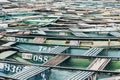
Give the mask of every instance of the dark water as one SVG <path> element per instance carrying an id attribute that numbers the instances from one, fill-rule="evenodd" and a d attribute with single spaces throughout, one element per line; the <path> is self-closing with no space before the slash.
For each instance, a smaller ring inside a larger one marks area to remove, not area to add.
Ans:
<path id="1" fill-rule="evenodd" d="M 51 74 L 49 80 L 65 80 L 69 77 L 75 73 L 75 71 L 71 71 L 63 70 L 52 69 L 51 72 Z"/>

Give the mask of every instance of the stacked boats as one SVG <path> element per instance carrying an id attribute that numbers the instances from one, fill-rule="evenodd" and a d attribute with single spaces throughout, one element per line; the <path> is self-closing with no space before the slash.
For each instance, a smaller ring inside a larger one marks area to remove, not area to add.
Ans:
<path id="1" fill-rule="evenodd" d="M 6 14 L 1 16 L 0 17 L 0 74 L 0 79 L 3 80 L 107 80 L 120 79 L 119 75 L 120 75 L 120 25 L 119 4 L 118 6 L 119 1 L 115 0 L 111 1 L 105 1 L 101 0 L 93 1 L 89 0 L 83 1 L 62 1 L 56 0 L 46 1 L 32 1 L 32 3 L 27 1 L 22 2 L 16 1 L 12 1 L 2 4 L 3 9 L 0 10 Z M 15 6 L 15 4 L 19 4 L 19 6 Z M 9 4 L 9 6 L 5 6 Z"/>

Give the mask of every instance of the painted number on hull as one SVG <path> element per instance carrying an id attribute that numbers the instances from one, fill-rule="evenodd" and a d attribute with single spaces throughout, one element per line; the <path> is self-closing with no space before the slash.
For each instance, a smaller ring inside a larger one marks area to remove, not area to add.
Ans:
<path id="1" fill-rule="evenodd" d="M 45 46 L 39 46 L 39 52 L 48 52 L 58 47 L 58 46 L 51 47 Z"/>
<path id="2" fill-rule="evenodd" d="M 39 52 L 43 52 L 41 51 L 47 52 L 51 50 L 52 48 L 51 47 L 47 47 L 39 46 Z"/>
<path id="3" fill-rule="evenodd" d="M 24 38 L 16 38 L 15 41 L 18 42 L 28 42 L 28 39 Z"/>
<path id="4" fill-rule="evenodd" d="M 7 71 L 15 73 L 22 71 L 23 67 L 22 66 L 18 66 L 11 64 L 4 64 L 4 70 Z"/>
<path id="5" fill-rule="evenodd" d="M 44 62 L 48 61 L 49 57 L 47 56 L 39 55 L 35 55 L 28 53 L 22 53 L 22 57 L 23 59 L 27 59 L 32 60 L 36 62 Z"/>
<path id="6" fill-rule="evenodd" d="M 36 55 L 33 56 L 33 61 L 41 62 L 45 62 L 48 61 L 48 56 Z"/>
<path id="7" fill-rule="evenodd" d="M 28 39 L 24 38 L 19 38 L 11 37 L 7 37 L 7 40 L 10 41 L 23 42 L 28 42 Z"/>

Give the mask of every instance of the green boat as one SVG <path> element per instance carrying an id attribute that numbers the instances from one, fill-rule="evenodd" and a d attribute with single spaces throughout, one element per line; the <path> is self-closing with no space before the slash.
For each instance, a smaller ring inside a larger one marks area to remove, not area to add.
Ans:
<path id="1" fill-rule="evenodd" d="M 1 76 L 5 79 L 15 79 L 13 80 L 20 79 L 24 79 L 29 80 L 38 78 L 38 80 L 44 79 L 48 79 L 49 77 L 50 71 L 48 66 L 48 68 L 46 67 L 32 66 L 28 65 L 14 64 L 14 62 L 20 63 L 33 64 L 41 64 L 47 61 L 51 58 L 52 58 L 50 55 L 48 59 L 48 56 L 35 54 L 32 53 L 31 60 L 30 57 L 31 54 L 24 52 L 20 52 L 16 49 L 12 48 L 7 48 L 9 49 L 0 50 L 0 55 L 1 55 L 0 59 L 2 60 L 3 59 L 7 61 L 11 61 L 12 62 L 13 60 L 13 63 L 8 63 L 0 62 L 0 72 Z M 16 76 L 20 74 L 21 72 L 21 76 L 25 75 L 24 76 L 26 77 L 19 77 L 20 76 L 16 77 Z M 28 71 L 26 74 L 26 70 Z M 31 74 L 34 73 L 36 74 Z M 33 72 L 31 73 L 29 72 Z"/>
<path id="2" fill-rule="evenodd" d="M 117 37 L 78 37 L 74 36 L 76 37 L 63 36 L 47 35 L 28 35 L 30 34 L 22 35 L 15 35 L 17 34 L 13 35 L 10 35 L 6 34 L 8 35 L 3 35 L 1 38 L 1 40 L 8 41 L 18 42 L 29 43 L 45 44 L 53 44 L 64 45 L 79 46 L 119 46 L 119 37 L 115 36 Z M 113 32 L 113 35 L 116 35 L 116 33 L 114 34 Z M 102 41 L 103 43 L 100 42 Z"/>
<path id="3" fill-rule="evenodd" d="M 24 29 L 33 28 L 36 27 L 34 28 L 38 27 L 48 25 L 51 23 L 57 22 L 56 21 L 60 18 L 57 16 L 29 16 L 19 22 L 15 23 L 11 23 L 9 26 L 9 28 L 14 29 Z M 16 16 L 16 18 L 17 18 L 17 17 Z M 23 16 L 23 18 L 24 18 L 24 17 Z"/>
<path id="4" fill-rule="evenodd" d="M 52 76 L 50 76 L 50 80 L 54 78 L 60 79 L 58 78 L 63 79 L 59 77 L 53 77 L 52 75 L 57 72 L 59 71 L 62 72 L 66 72 L 66 70 L 68 67 L 68 70 L 70 66 L 71 67 L 81 69 L 81 68 L 83 69 L 87 68 L 90 64 L 90 63 L 94 62 L 95 59 L 93 59 L 98 57 L 95 57 L 90 59 L 86 59 L 90 57 L 89 56 L 87 57 L 88 56 L 84 57 L 79 57 L 78 59 L 78 54 L 75 58 L 74 56 L 72 57 L 71 55 L 71 58 L 66 60 L 58 65 L 62 67 L 61 68 L 63 67 L 66 67 L 66 68 L 65 70 L 64 69 L 64 68 L 62 69 L 65 71 L 61 71 L 63 70 L 52 69 L 51 72 L 53 73 L 49 74 Z M 25 62 L 27 62 L 20 59 L 20 58 L 18 59 L 13 59 L 16 57 L 14 56 L 18 54 L 16 53 L 21 54 L 21 52 L 16 51 L 13 49 L 7 49 L 9 50 L 5 50 L 1 52 L 1 59 L 5 58 L 3 59 L 7 58 L 6 61 L 7 60 L 12 61 Z M 118 58 L 120 55 L 117 57 L 112 56 L 111 60 L 112 58 L 112 60 L 109 64 L 105 69 L 109 70 L 113 70 L 113 68 L 112 66 L 110 69 L 109 65 L 111 65 L 116 64 L 116 61 L 118 65 L 119 63 L 120 65 Z M 30 52 L 25 54 L 25 51 L 23 56 L 23 52 L 22 55 L 23 57 L 22 58 L 26 58 L 28 62 L 30 58 L 30 53 L 31 54 Z M 92 48 L 88 50 L 82 55 L 88 54 L 86 53 L 91 52 L 93 51 L 91 50 L 93 50 L 94 53 L 95 51 L 93 49 L 97 49 L 97 48 Z M 74 75 L 79 72 L 78 70 L 70 71 L 67 70 L 67 73 L 74 73 Z M 104 48 L 98 48 L 100 51 L 103 51 L 99 53 L 101 54 L 103 52 L 108 53 L 109 53 L 109 48 L 107 52 L 105 52 L 107 51 L 102 49 Z M 6 70 L 9 66 L 13 66 L 14 64 L 14 63 L 12 64 L 4 64 L 6 68 L 5 68 Z M 112 48 L 112 50 L 110 50 L 110 52 L 116 50 L 114 51 L 118 51 L 119 54 L 119 50 L 118 49 L 120 48 Z M 68 75 L 63 75 L 61 76 L 65 78 L 62 80 L 64 80 L 68 79 L 64 77 Z M 96 77 L 99 78 L 100 78 L 100 77 L 102 74 L 100 74 Z M 6 56 L 2 56 L 3 53 L 7 55 L 7 56 L 6 58 Z M 37 54 L 38 56 L 38 53 L 33 53 L 32 51 L 32 54 Z M 114 67 L 114 68 L 119 69 L 119 67 Z M 47 56 L 49 55 L 53 55 L 51 54 L 49 54 L 49 52 Z M 108 77 L 107 74 L 103 74 L 105 75 Z M 61 57 L 63 55 L 62 53 Z M 111 56 L 107 57 L 110 58 L 110 57 Z M 51 60 L 50 58 L 49 62 Z M 6 54 L 9 53 L 10 53 L 10 54 Z M 27 63 L 30 64 L 32 63 Z M 11 68 L 10 70 L 12 71 Z M 8 55 L 10 56 L 8 57 Z M 45 56 L 44 54 L 43 56 Z M 28 55 L 29 57 L 27 57 Z M 3 65 L 2 63 L 1 65 Z M 17 66 L 16 64 L 15 66 Z M 9 72 L 8 70 L 7 72 Z M 59 72 L 58 74 L 60 74 Z M 70 76 L 69 74 L 68 76 Z M 105 59 L 105 56 L 104 57 Z M 110 75 L 109 76 L 110 78 Z"/>

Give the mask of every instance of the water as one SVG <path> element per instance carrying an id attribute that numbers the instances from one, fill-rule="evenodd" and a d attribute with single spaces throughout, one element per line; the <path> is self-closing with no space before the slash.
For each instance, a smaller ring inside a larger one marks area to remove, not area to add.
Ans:
<path id="1" fill-rule="evenodd" d="M 65 61 L 59 65 L 62 66 L 67 67 L 80 68 L 87 68 L 93 60 L 86 59 L 78 58 L 70 58 L 69 60 Z"/>
<path id="2" fill-rule="evenodd" d="M 51 73 L 49 80 L 66 80 L 66 78 L 67 78 L 74 74 L 76 72 L 72 71 L 62 70 L 54 69 L 53 69 L 52 68 Z"/>
<path id="3" fill-rule="evenodd" d="M 118 56 L 116 57 L 120 56 L 120 50 L 109 50 L 107 54 L 109 56 L 114 56 L 112 57 L 116 56 Z"/>
<path id="4" fill-rule="evenodd" d="M 112 61 L 106 66 L 105 70 L 109 70 L 116 71 L 120 71 L 120 61 Z"/>
<path id="5" fill-rule="evenodd" d="M 66 80 L 70 77 L 78 72 L 78 71 L 65 70 L 53 69 L 52 68 L 49 80 Z M 97 79 L 95 80 L 98 80 L 103 78 L 107 78 L 112 77 L 108 74 L 98 74 Z"/>
<path id="6" fill-rule="evenodd" d="M 75 48 L 71 48 L 66 51 L 67 53 L 75 55 L 83 55 L 87 50 L 87 49 Z M 67 52 L 67 51 L 68 51 L 69 52 Z"/>
<path id="7" fill-rule="evenodd" d="M 118 56 L 116 57 L 120 56 L 120 50 L 105 50 L 99 54 L 97 55 L 104 56 L 108 56 L 114 57 Z"/>
<path id="8" fill-rule="evenodd" d="M 111 76 L 107 74 L 100 74 L 97 79 L 97 80 L 105 78 L 109 78 Z"/>

